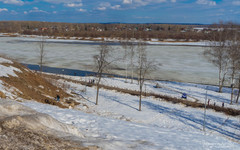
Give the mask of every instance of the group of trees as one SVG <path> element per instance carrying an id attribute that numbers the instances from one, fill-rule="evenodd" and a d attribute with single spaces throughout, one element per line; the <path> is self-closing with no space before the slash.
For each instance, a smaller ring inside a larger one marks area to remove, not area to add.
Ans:
<path id="1" fill-rule="evenodd" d="M 101 43 L 97 49 L 98 50 L 98 54 L 93 57 L 95 64 L 97 72 L 97 76 L 96 74 L 97 79 L 96 84 L 97 88 L 96 101 L 96 105 L 98 105 L 98 99 L 100 84 L 100 82 L 103 76 L 113 64 L 119 60 L 124 60 L 126 63 L 126 79 L 128 78 L 127 73 L 128 63 L 129 61 L 126 59 L 130 59 L 131 73 L 132 71 L 131 82 L 132 84 L 133 82 L 133 71 L 137 72 L 139 88 L 139 111 L 141 111 L 141 103 L 143 90 L 143 86 L 147 76 L 150 72 L 151 71 L 157 67 L 157 64 L 153 61 L 148 59 L 147 54 L 146 48 L 146 44 L 142 41 L 138 42 L 137 44 L 130 41 L 123 41 L 122 44 L 125 52 L 124 53 L 123 58 L 115 57 L 114 56 L 114 49 L 109 45 L 105 42 Z M 135 64 L 137 65 L 134 65 L 134 58 L 136 58 L 137 62 Z"/>
<path id="2" fill-rule="evenodd" d="M 131 67 L 131 83 L 133 83 L 133 80 L 134 76 L 133 72 L 137 72 L 139 88 L 139 111 L 141 111 L 141 103 L 143 90 L 143 86 L 147 76 L 150 72 L 151 71 L 157 67 L 157 64 L 153 61 L 148 59 L 147 54 L 146 48 L 146 44 L 142 41 L 136 43 L 132 41 L 127 40 L 122 42 L 121 43 L 124 49 L 124 55 L 121 57 L 114 55 L 115 54 L 115 49 L 110 45 L 107 42 L 103 41 L 97 48 L 97 55 L 93 56 L 94 64 L 95 62 L 96 76 L 96 85 L 97 89 L 96 96 L 96 103 L 94 104 L 98 105 L 99 92 L 100 88 L 100 83 L 105 73 L 109 73 L 109 69 L 117 62 L 120 60 L 124 60 L 126 63 L 126 81 L 128 77 L 127 75 L 128 69 L 129 64 Z M 40 69 L 40 74 L 43 70 L 43 65 L 45 64 L 46 48 L 46 38 L 45 40 L 42 36 L 39 40 L 37 47 L 37 56 L 39 60 L 38 62 Z"/>
<path id="3" fill-rule="evenodd" d="M 219 92 L 222 92 L 222 89 L 226 83 L 226 81 L 230 81 L 231 89 L 231 104 L 233 103 L 234 89 L 234 88 L 238 88 L 240 92 L 240 31 L 238 27 L 232 23 L 219 23 L 219 24 L 215 26 L 219 29 L 211 34 L 211 40 L 209 43 L 209 48 L 207 48 L 204 52 L 204 54 L 208 59 L 211 62 L 218 68 L 218 70 Z M 239 100 L 240 93 L 238 92 L 237 98 L 236 99 L 236 103 L 238 103 L 238 98 Z"/>
<path id="4" fill-rule="evenodd" d="M 192 28 L 200 25 L 192 25 L 156 24 L 123 24 L 119 23 L 109 24 L 87 23 L 61 23 L 49 22 L 27 21 L 0 21 L 0 32 L 5 33 L 16 33 L 28 35 L 46 35 L 56 37 L 84 37 L 82 38 L 89 37 L 95 38 L 97 37 L 126 38 L 146 39 L 153 38 L 161 40 L 168 39 L 174 39 L 195 40 L 195 41 L 208 39 L 208 33 L 202 32 L 197 32 L 193 31 Z M 205 27 L 208 25 L 201 25 L 201 27 Z"/>

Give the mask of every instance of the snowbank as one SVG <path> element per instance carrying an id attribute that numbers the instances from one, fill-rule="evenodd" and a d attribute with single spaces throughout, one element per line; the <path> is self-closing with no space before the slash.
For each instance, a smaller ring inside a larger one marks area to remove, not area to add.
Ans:
<path id="1" fill-rule="evenodd" d="M 26 127 L 35 131 L 42 131 L 53 134 L 53 135 L 60 136 L 72 135 L 77 136 L 82 138 L 83 136 L 75 127 L 61 123 L 55 119 L 46 114 L 40 113 L 37 112 L 28 107 L 22 105 L 14 101 L 12 101 L 4 99 L 0 99 L 0 118 L 5 118 L 3 122 L 3 125 L 13 128 L 18 126 L 23 125 Z"/>
<path id="2" fill-rule="evenodd" d="M 171 125 L 176 127 L 172 128 L 168 126 L 154 125 L 148 124 L 136 123 L 109 118 L 97 116 L 92 114 L 87 114 L 77 110 L 69 109 L 61 109 L 57 107 L 43 104 L 39 104 L 35 102 L 28 102 L 23 105 L 25 105 L 34 109 L 40 112 L 48 112 L 51 116 L 64 123 L 72 123 L 76 127 L 82 131 L 85 137 L 85 141 L 82 142 L 87 145 L 96 144 L 104 149 L 109 150 L 135 149 L 150 150 L 154 150 L 161 149 L 165 150 L 169 149 L 174 150 L 197 149 L 195 150 L 210 149 L 217 149 L 215 150 L 224 149 L 238 149 L 240 145 L 215 134 L 205 133 L 199 130 L 194 130 L 190 128 L 191 124 L 190 120 L 186 122 L 186 126 L 183 128 L 179 128 L 178 123 L 176 123 L 181 121 L 180 118 L 175 118 L 177 122 Z M 151 112 L 145 106 L 143 112 L 139 112 L 135 110 L 135 115 L 144 113 L 144 111 Z M 160 119 L 160 122 L 167 121 L 169 117 L 165 114 L 165 120 L 162 118 L 155 118 L 155 120 Z M 146 115 L 146 112 L 141 118 L 144 122 L 151 114 Z M 119 109 L 121 109 L 127 113 L 131 109 L 123 109 L 123 105 L 118 105 Z M 101 95 L 101 106 L 104 102 L 106 107 L 107 104 L 105 99 L 103 103 L 103 98 Z M 116 106 L 111 110 L 116 109 Z"/>
<path id="3" fill-rule="evenodd" d="M 0 57 L 0 71 L 1 69 L 0 73 L 0 77 L 8 77 L 9 75 L 13 76 L 17 76 L 14 71 L 21 72 L 21 70 L 19 70 L 19 69 L 12 66 L 11 65 L 9 66 L 1 65 L 4 64 L 12 64 L 14 63 L 10 60 Z"/>

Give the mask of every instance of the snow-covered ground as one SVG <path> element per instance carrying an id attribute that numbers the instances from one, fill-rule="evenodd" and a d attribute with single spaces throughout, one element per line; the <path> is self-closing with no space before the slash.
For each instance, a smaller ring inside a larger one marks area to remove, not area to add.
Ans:
<path id="1" fill-rule="evenodd" d="M 223 92 L 221 93 L 218 92 L 218 86 L 199 84 L 188 83 L 169 81 L 158 81 L 150 80 L 145 82 L 145 84 L 143 88 L 144 92 L 164 95 L 179 98 L 183 95 L 181 94 L 186 93 L 188 97 L 187 99 L 193 101 L 197 101 L 203 103 L 205 103 L 206 97 L 207 95 L 207 103 L 210 98 L 209 104 L 215 104 L 222 107 L 222 103 L 224 103 L 224 107 L 227 107 L 236 109 L 240 109 L 240 104 L 235 103 L 236 99 L 236 95 L 234 96 L 233 104 L 230 104 L 231 100 L 231 89 L 229 88 L 223 88 Z M 125 89 L 134 90 L 139 91 L 139 85 L 138 85 L 136 80 L 133 80 L 133 84 L 131 84 L 131 79 L 127 79 L 127 83 L 125 78 L 103 78 L 103 79 L 100 84 L 109 85 L 107 86 L 117 87 Z M 79 81 L 88 81 L 94 79 L 94 77 L 78 77 L 68 76 L 62 75 L 63 77 Z M 156 84 L 158 84 L 160 88 L 155 88 Z M 236 88 L 235 91 L 235 95 L 236 94 L 238 90 Z"/>
<path id="2" fill-rule="evenodd" d="M 234 136 L 239 139 L 237 125 L 237 120 L 233 119 L 228 119 L 224 129 L 223 127 L 217 128 L 220 122 L 224 123 L 225 120 L 219 115 L 215 116 L 216 114 L 212 113 L 207 116 L 207 134 L 200 130 L 202 121 L 201 116 L 198 111 L 193 110 L 188 113 L 189 110 L 182 110 L 175 108 L 168 108 L 172 106 L 164 104 L 151 104 L 144 99 L 144 111 L 139 112 L 133 108 L 127 107 L 115 101 L 115 107 L 112 107 L 114 104 L 111 105 L 112 111 L 118 104 L 118 108 L 125 111 L 133 110 L 127 113 L 136 116 L 139 116 L 144 123 L 138 123 L 120 120 L 107 117 L 103 117 L 87 113 L 72 109 L 61 109 L 57 107 L 44 104 L 40 104 L 35 102 L 25 102 L 24 105 L 32 108 L 39 112 L 46 113 L 64 123 L 71 124 L 79 129 L 81 133 L 85 136 L 84 144 L 89 145 L 97 145 L 108 150 L 116 149 L 114 150 L 131 149 L 144 149 L 148 150 L 155 149 L 170 149 L 174 150 L 195 149 L 217 149 L 215 150 L 224 149 L 240 149 L 240 144 L 235 143 L 220 135 L 214 134 L 219 132 Z M 110 101 L 110 99 L 103 100 L 103 96 L 101 96 L 101 106 L 98 106 L 99 110 L 107 105 L 105 102 Z M 158 120 L 159 124 L 146 123 L 148 119 Z M 158 116 L 152 116 L 151 111 L 155 111 Z M 226 131 L 225 127 L 231 129 L 230 131 Z M 211 133 L 208 131 L 214 131 Z"/>
<path id="3" fill-rule="evenodd" d="M 81 131 L 86 138 L 85 144 L 98 143 L 98 145 L 106 149 L 240 149 L 240 116 L 235 117 L 216 112 L 212 110 L 207 110 L 205 132 L 203 132 L 204 116 L 204 109 L 187 107 L 180 104 L 174 104 L 150 97 L 143 98 L 142 103 L 142 111 L 138 112 L 138 97 L 127 94 L 119 93 L 114 91 L 101 89 L 99 97 L 99 105 L 95 106 L 95 97 L 96 91 L 95 87 L 88 87 L 71 82 L 63 81 L 65 84 L 69 84 L 71 88 L 69 90 L 80 95 L 74 99 L 82 103 L 74 109 L 65 109 L 63 110 L 53 106 L 38 104 L 34 102 L 25 102 L 24 105 L 28 106 L 38 111 L 47 113 L 62 122 L 74 125 Z M 192 94 L 200 89 L 205 87 L 200 85 L 174 83 L 172 82 L 159 82 L 163 85 L 172 88 L 182 87 L 184 89 L 192 89 Z M 104 79 L 103 82 L 124 88 L 137 88 L 136 86 L 125 83 L 123 79 Z M 178 92 L 171 91 L 166 89 L 160 92 L 167 94 L 172 94 L 177 96 Z M 71 77 L 77 80 L 88 80 L 86 79 L 79 79 L 79 77 Z M 212 95 L 217 97 L 220 96 L 212 91 Z M 148 90 L 152 90 L 149 84 Z M 210 90 L 214 90 L 211 86 Z"/>
<path id="4" fill-rule="evenodd" d="M 240 148 L 240 116 L 235 117 L 216 112 L 212 110 L 207 110 L 205 132 L 203 132 L 204 116 L 204 110 L 199 108 L 193 108 L 178 104 L 174 104 L 158 99 L 151 97 L 144 97 L 142 100 L 142 111 L 138 111 L 138 97 L 110 90 L 101 89 L 99 97 L 99 105 L 95 105 L 95 101 L 96 87 L 87 87 L 77 83 L 69 82 L 65 80 L 58 80 L 65 84 L 69 84 L 67 91 L 76 94 L 73 99 L 81 103 L 72 109 L 64 109 L 54 106 L 21 99 L 21 104 L 31 108 L 38 112 L 48 114 L 57 120 L 42 115 L 38 116 L 27 116 L 27 119 L 38 121 L 37 125 L 29 125 L 34 128 L 40 123 L 51 129 L 55 129 L 72 133 L 80 133 L 82 142 L 86 145 L 97 145 L 105 149 L 110 150 L 114 149 L 118 150 L 127 149 L 144 149 L 148 150 L 163 149 L 181 150 L 190 149 L 225 149 L 234 150 Z M 152 87 L 157 83 L 152 81 L 146 83 L 146 91 L 153 92 L 177 97 L 181 96 L 181 92 L 189 91 L 190 95 L 196 98 L 203 99 L 205 91 L 205 85 L 189 84 L 174 82 L 158 82 L 162 88 L 156 89 Z M 138 90 L 137 84 L 125 83 L 125 79 L 113 78 L 103 78 L 103 84 L 134 90 Z M 0 104 L 0 112 L 8 116 L 7 110 L 14 114 L 23 115 L 23 109 L 28 112 L 28 109 L 17 105 L 6 106 L 4 102 Z M 217 101 L 219 97 L 223 97 L 229 95 L 229 90 L 224 88 L 223 96 L 214 91 L 214 86 L 209 86 L 209 93 Z M 1 80 L 0 85 L 0 89 L 9 99 L 15 95 L 11 91 L 12 87 L 6 87 Z M 77 81 L 81 80 L 88 81 L 93 77 L 67 77 Z M 5 74 L 14 73 L 11 66 L 5 68 Z M 2 58 L 0 63 L 7 63 L 11 64 L 12 62 Z M 68 124 L 67 128 L 62 123 Z M 58 124 L 56 120 L 62 122 Z M 72 125 L 76 128 L 71 128 Z M 24 122 L 29 123 L 29 121 Z"/>

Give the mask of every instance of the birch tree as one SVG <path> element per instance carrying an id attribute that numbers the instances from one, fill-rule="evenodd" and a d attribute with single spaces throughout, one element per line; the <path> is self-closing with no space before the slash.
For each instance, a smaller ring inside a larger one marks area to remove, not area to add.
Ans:
<path id="1" fill-rule="evenodd" d="M 138 59 L 137 66 L 137 70 L 139 82 L 139 111 L 141 111 L 142 95 L 143 91 L 143 87 L 144 83 L 146 80 L 146 76 L 151 73 L 151 71 L 155 69 L 157 66 L 154 61 L 148 60 L 147 55 L 146 48 L 146 44 L 144 42 L 140 41 L 138 44 L 137 51 L 137 61 Z"/>
<path id="2" fill-rule="evenodd" d="M 44 61 L 46 55 L 46 51 L 45 46 L 46 41 L 44 37 L 41 37 L 40 41 L 38 43 L 38 54 L 39 62 L 38 62 L 40 69 L 41 74 L 43 70 L 43 66 L 45 62 Z"/>
<path id="3" fill-rule="evenodd" d="M 127 82 L 128 74 L 128 68 L 129 68 L 128 66 L 130 65 L 131 73 L 131 83 L 133 83 L 134 73 L 134 61 L 135 51 L 136 43 L 135 45 L 133 41 L 126 40 L 128 41 L 122 41 L 121 44 L 124 50 L 124 59 L 122 60 L 125 60 L 126 66 L 126 80 Z M 129 63 L 130 60 L 130 64 Z"/>
<path id="4" fill-rule="evenodd" d="M 111 64 L 113 63 L 115 59 L 113 59 L 112 52 L 113 52 L 113 48 L 110 46 L 106 44 L 108 43 L 103 42 L 102 45 L 101 43 L 97 49 L 98 50 L 98 54 L 94 56 L 93 57 L 97 71 L 96 78 L 97 76 L 96 87 L 97 85 L 96 101 L 96 105 L 98 105 L 98 101 L 100 85 L 101 80 L 103 76 L 103 73 L 107 71 L 110 65 Z"/>
<path id="5" fill-rule="evenodd" d="M 218 68 L 218 78 L 219 92 L 222 92 L 222 87 L 224 86 L 224 82 L 225 82 L 228 69 L 229 60 L 227 50 L 227 40 L 228 32 L 223 28 L 219 28 L 219 31 L 213 33 L 212 38 L 212 39 L 209 44 L 210 47 L 204 51 L 204 56 L 212 63 Z"/>

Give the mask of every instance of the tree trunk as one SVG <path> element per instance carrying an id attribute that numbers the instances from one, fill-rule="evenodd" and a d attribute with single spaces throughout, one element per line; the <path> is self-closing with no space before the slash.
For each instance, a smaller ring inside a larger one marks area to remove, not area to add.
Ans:
<path id="1" fill-rule="evenodd" d="M 132 71 L 131 76 L 131 85 L 133 82 L 133 65 L 130 67 L 132 68 L 131 71 Z"/>
<path id="2" fill-rule="evenodd" d="M 99 89 L 101 88 L 99 87 L 100 81 L 101 80 L 101 77 L 99 78 L 97 83 L 96 105 L 98 105 Z M 101 75 L 100 75 L 101 76 Z"/>
<path id="3" fill-rule="evenodd" d="M 140 95 L 139 104 L 139 111 L 141 111 L 141 106 L 142 94 L 142 87 L 140 85 L 140 93 L 139 97 Z"/>
<path id="4" fill-rule="evenodd" d="M 237 97 L 236 102 L 237 104 L 239 99 L 240 93 L 240 78 L 239 76 L 238 87 L 238 94 Z"/>
<path id="5" fill-rule="evenodd" d="M 219 93 L 223 92 L 222 91 L 222 82 L 221 75 L 221 71 L 219 71 Z"/>
<path id="6" fill-rule="evenodd" d="M 99 91 L 99 84 L 97 84 L 97 88 L 96 101 L 96 105 L 98 105 L 98 101 Z"/>
<path id="7" fill-rule="evenodd" d="M 142 91 L 140 89 L 140 93 L 139 97 L 140 95 L 139 103 L 139 107 L 138 111 L 142 111 L 142 107 L 141 109 L 142 103 Z"/>
<path id="8" fill-rule="evenodd" d="M 233 96 L 234 92 L 233 94 L 234 90 L 234 82 L 233 84 L 234 80 L 234 76 L 235 72 L 234 70 L 232 73 L 231 79 L 232 77 L 231 81 L 232 79 L 231 88 L 231 103 L 229 104 L 232 104 L 233 100 Z"/>
<path id="9" fill-rule="evenodd" d="M 125 82 L 127 82 L 128 73 L 128 69 L 127 60 L 125 66 L 126 64 L 126 70 L 125 75 L 126 73 Z"/>
<path id="10" fill-rule="evenodd" d="M 238 89 L 238 94 L 236 100 L 236 104 L 238 104 L 239 97 L 240 95 L 240 91 L 239 93 L 240 89 L 240 86 Z"/>
<path id="11" fill-rule="evenodd" d="M 232 104 L 233 99 L 233 95 L 234 87 L 232 85 L 231 90 L 231 100 L 230 104 Z"/>

